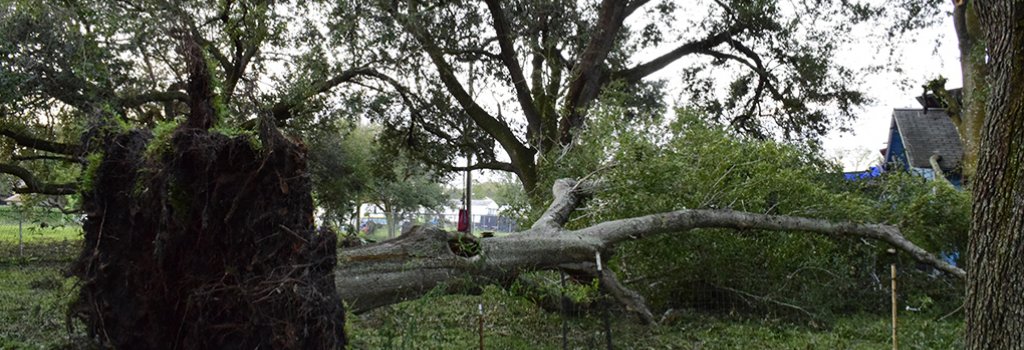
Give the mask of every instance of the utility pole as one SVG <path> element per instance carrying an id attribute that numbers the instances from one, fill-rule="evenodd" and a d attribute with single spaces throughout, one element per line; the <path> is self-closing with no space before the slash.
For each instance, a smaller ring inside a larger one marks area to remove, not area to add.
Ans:
<path id="1" fill-rule="evenodd" d="M 468 220 L 467 231 L 471 236 L 473 232 L 472 200 L 472 178 L 471 173 L 472 171 L 468 168 L 471 166 L 472 154 L 471 152 L 467 152 L 467 168 L 465 177 L 466 181 L 465 188 L 465 195 L 466 211 Z"/>
<path id="2" fill-rule="evenodd" d="M 466 157 L 466 173 L 465 178 L 466 182 L 465 187 L 465 201 L 467 220 L 467 232 L 471 237 L 473 233 L 472 199 L 472 172 L 471 168 L 472 164 L 472 150 L 467 148 Z M 471 98 L 475 98 L 475 90 L 474 86 L 475 78 L 474 65 L 472 61 L 470 62 L 469 77 L 469 94 Z M 464 137 L 468 138 L 470 127 L 468 120 L 464 132 Z"/>

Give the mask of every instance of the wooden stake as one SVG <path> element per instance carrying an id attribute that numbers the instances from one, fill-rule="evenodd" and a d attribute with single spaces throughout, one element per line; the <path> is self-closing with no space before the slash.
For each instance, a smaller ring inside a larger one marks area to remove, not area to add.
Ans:
<path id="1" fill-rule="evenodd" d="M 897 323 L 898 318 L 897 313 L 898 313 L 897 298 L 896 290 L 897 286 L 896 271 L 896 264 L 892 262 L 891 267 L 891 287 L 892 327 L 892 338 L 893 350 L 898 350 Z"/>
<path id="2" fill-rule="evenodd" d="M 600 303 L 603 307 L 603 320 L 604 322 L 607 350 L 613 350 L 613 345 L 610 321 L 609 306 L 607 296 L 603 296 Z M 595 259 L 597 266 L 597 272 L 599 287 L 603 287 L 603 271 L 601 257 L 599 251 L 595 251 Z"/>
<path id="3" fill-rule="evenodd" d="M 484 321 L 483 314 L 482 303 L 478 304 L 479 318 L 479 329 L 478 327 L 479 335 L 479 349 L 484 350 Z"/>
<path id="4" fill-rule="evenodd" d="M 24 256 L 24 251 L 23 253 L 24 248 L 23 239 L 23 225 L 24 213 L 20 211 L 19 216 L 19 227 L 18 231 L 19 245 L 19 258 L 23 258 Z"/>

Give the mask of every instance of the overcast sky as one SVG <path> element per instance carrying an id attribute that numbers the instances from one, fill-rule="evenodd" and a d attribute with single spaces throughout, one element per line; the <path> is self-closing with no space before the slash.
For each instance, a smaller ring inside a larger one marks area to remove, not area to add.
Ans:
<path id="1" fill-rule="evenodd" d="M 916 108 L 921 106 L 914 99 L 922 93 L 922 84 L 940 75 L 947 78 L 947 88 L 961 87 L 961 75 L 959 65 L 959 55 L 951 17 L 946 15 L 943 22 L 932 28 L 906 34 L 893 54 L 878 44 L 880 33 L 854 33 L 854 43 L 844 48 L 845 52 L 838 55 L 839 63 L 852 68 L 885 65 L 902 70 L 897 73 L 894 68 L 885 73 L 864 74 L 862 89 L 874 102 L 860 111 L 850 125 L 852 132 L 833 131 L 822 141 L 828 155 L 841 162 L 846 171 L 864 170 L 873 165 L 877 165 L 881 158 L 880 150 L 886 147 L 893 108 Z M 652 75 L 650 79 L 665 79 L 668 83 L 667 99 L 674 101 L 678 99 L 680 89 L 679 70 L 691 64 L 684 58 Z M 663 47 L 640 53 L 634 58 L 639 61 L 646 61 L 673 47 L 665 44 Z M 486 171 L 474 172 L 474 177 L 480 180 L 492 180 L 494 175 Z M 722 72 L 722 79 L 729 79 L 732 72 Z M 478 102 L 488 104 L 487 98 L 478 98 Z M 462 181 L 462 177 L 455 177 L 452 183 Z M 505 158 L 504 153 L 499 151 L 500 157 Z"/>
<path id="2" fill-rule="evenodd" d="M 880 150 L 886 147 L 893 108 L 915 108 L 920 106 L 914 98 L 922 94 L 922 84 L 940 75 L 948 79 L 947 88 L 961 87 L 961 75 L 959 65 L 959 54 L 951 17 L 947 15 L 942 23 L 932 28 L 915 32 L 905 36 L 894 55 L 890 56 L 888 50 L 879 53 L 878 36 L 854 34 L 858 42 L 845 48 L 846 54 L 840 54 L 838 61 L 845 66 L 856 68 L 892 63 L 894 67 L 901 68 L 902 72 L 877 73 L 865 75 L 863 89 L 874 102 L 856 115 L 857 119 L 851 123 L 852 133 L 833 131 L 822 141 L 828 155 L 842 162 L 846 171 L 863 170 L 878 163 L 881 157 Z M 668 80 L 670 88 L 675 90 L 678 83 L 678 71 L 682 64 L 676 63 L 651 77 Z M 674 91 L 666 97 L 672 99 L 679 94 Z M 729 79 L 729 73 L 723 73 L 723 79 Z"/>
<path id="3" fill-rule="evenodd" d="M 847 170 L 861 170 L 877 163 L 879 150 L 886 147 L 893 108 L 920 107 L 914 98 L 922 94 L 922 84 L 940 75 L 948 79 L 946 88 L 960 87 L 962 83 L 956 38 L 951 18 L 947 16 L 940 26 L 920 32 L 916 37 L 916 42 L 902 46 L 902 58 L 898 64 L 904 71 L 900 74 L 891 73 L 866 78 L 866 90 L 876 102 L 858 114 L 858 118 L 853 125 L 853 134 L 834 132 L 824 140 L 824 145 L 830 154 L 840 158 Z M 873 158 L 863 160 L 865 152 L 869 153 Z M 897 82 L 905 78 L 907 87 Z"/>

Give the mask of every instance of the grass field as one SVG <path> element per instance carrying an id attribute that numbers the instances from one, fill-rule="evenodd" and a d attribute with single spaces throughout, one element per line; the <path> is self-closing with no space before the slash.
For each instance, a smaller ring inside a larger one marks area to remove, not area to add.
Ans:
<path id="1" fill-rule="evenodd" d="M 525 298 L 497 288 L 488 287 L 479 295 L 435 295 L 358 315 L 348 315 L 347 329 L 352 349 L 476 349 L 479 341 L 477 304 L 483 304 L 485 324 L 485 345 L 487 349 L 561 349 L 562 316 L 544 311 Z M 826 324 L 813 326 L 799 322 L 765 318 L 753 315 L 712 314 L 692 311 L 657 326 L 645 327 L 616 311 L 611 312 L 613 343 L 616 349 L 880 349 L 891 348 L 888 315 L 859 314 L 842 316 Z M 70 232 L 36 235 L 26 244 L 26 258 L 17 258 L 17 244 L 6 239 L 0 242 L 0 349 L 89 349 L 82 327 L 77 324 L 69 334 L 65 321 L 65 310 L 75 291 L 75 281 L 63 278 L 63 272 L 78 251 L 80 242 Z M 939 322 L 932 316 L 904 312 L 900 321 L 900 349 L 961 349 L 962 320 L 955 316 Z M 605 347 L 601 314 L 567 317 L 569 349 L 592 349 Z"/>
<path id="2" fill-rule="evenodd" d="M 348 321 L 349 336 L 353 349 L 473 349 L 478 347 L 478 304 L 483 303 L 485 312 L 484 341 L 487 349 L 561 349 L 562 318 L 558 314 L 543 311 L 528 300 L 496 288 L 487 288 L 481 296 L 435 296 L 376 310 L 364 315 L 350 317 Z M 722 315 L 693 312 L 661 325 L 647 327 L 613 311 L 611 318 L 613 346 L 619 349 L 891 349 L 889 319 L 884 315 L 846 315 L 825 326 L 813 327 L 803 324 L 748 316 Z M 950 319 L 942 321 L 916 314 L 908 314 L 901 317 L 900 349 L 961 349 L 962 320 Z M 567 318 L 569 349 L 605 349 L 602 317 L 598 315 Z"/>
<path id="3" fill-rule="evenodd" d="M 22 234 L 24 242 L 33 243 L 71 241 L 82 240 L 82 232 L 81 227 L 77 226 L 50 227 L 42 228 L 35 224 L 27 224 L 22 227 Z M 19 229 L 17 225 L 0 224 L 0 243 L 11 244 L 18 244 Z"/>
<path id="4" fill-rule="evenodd" d="M 22 213 L 18 208 L 10 206 L 0 206 L 0 244 L 18 243 L 19 237 L 19 231 L 25 243 L 38 242 L 55 242 L 80 240 L 82 236 L 80 225 L 74 221 L 74 215 L 65 215 L 56 211 L 38 208 L 26 210 Z"/>
<path id="5" fill-rule="evenodd" d="M 80 240 L 61 241 L 41 238 L 37 240 L 29 240 L 25 246 L 25 257 L 19 257 L 17 243 L 12 244 L 6 240 L 0 243 L 0 349 L 41 349 L 64 348 L 85 348 L 74 344 L 83 345 L 80 325 L 73 334 L 68 332 L 66 322 L 66 306 L 74 294 L 75 288 L 75 280 L 64 278 L 64 271 L 80 248 Z"/>

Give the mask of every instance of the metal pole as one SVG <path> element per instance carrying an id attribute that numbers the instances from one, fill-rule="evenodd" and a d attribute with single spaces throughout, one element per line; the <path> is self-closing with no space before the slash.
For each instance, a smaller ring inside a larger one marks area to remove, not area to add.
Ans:
<path id="1" fill-rule="evenodd" d="M 467 229 L 467 234 L 472 235 L 474 231 L 473 230 L 474 222 L 473 224 L 472 205 L 472 192 L 471 188 L 472 186 L 471 182 L 472 182 L 471 170 L 467 169 L 471 166 L 472 153 L 467 153 L 467 160 L 466 183 L 465 187 L 466 189 L 466 206 L 468 222 Z"/>
<path id="2" fill-rule="evenodd" d="M 891 295 L 892 329 L 892 338 L 893 350 L 898 350 L 897 324 L 898 316 L 897 297 L 896 290 L 897 286 L 897 282 L 896 265 L 894 261 L 891 265 Z"/>
<path id="3" fill-rule="evenodd" d="M 482 350 L 484 349 L 484 322 L 482 304 L 481 302 L 479 305 L 478 303 L 479 319 L 479 349 Z"/>
<path id="4" fill-rule="evenodd" d="M 467 232 L 471 237 L 473 234 L 473 227 L 472 202 L 471 180 L 472 152 L 471 150 L 467 150 L 466 167 L 466 183 L 465 190 L 467 218 L 468 219 Z M 471 60 L 469 70 L 469 94 L 472 100 L 476 98 L 474 96 L 475 92 L 475 72 L 473 63 Z M 468 137 L 469 127 L 468 124 L 463 135 Z"/>
<path id="5" fill-rule="evenodd" d="M 561 284 L 561 299 L 562 333 L 562 350 L 568 350 L 568 343 L 567 339 L 568 327 L 566 319 L 566 314 L 568 302 L 565 296 L 565 283 L 566 277 L 564 271 L 560 270 Z"/>
<path id="6" fill-rule="evenodd" d="M 18 233 L 19 243 L 19 257 L 23 257 L 23 223 L 24 211 L 20 209 L 19 214 L 19 229 Z"/>
<path id="7" fill-rule="evenodd" d="M 603 311 L 604 331 L 605 331 L 607 348 L 609 350 L 613 349 L 612 335 L 610 322 L 609 307 L 607 300 L 604 300 L 606 296 L 601 298 L 603 306 L 604 312 Z M 595 258 L 597 266 L 597 272 L 599 284 L 599 288 L 603 283 L 603 272 L 602 263 L 599 250 L 595 253 Z"/>

